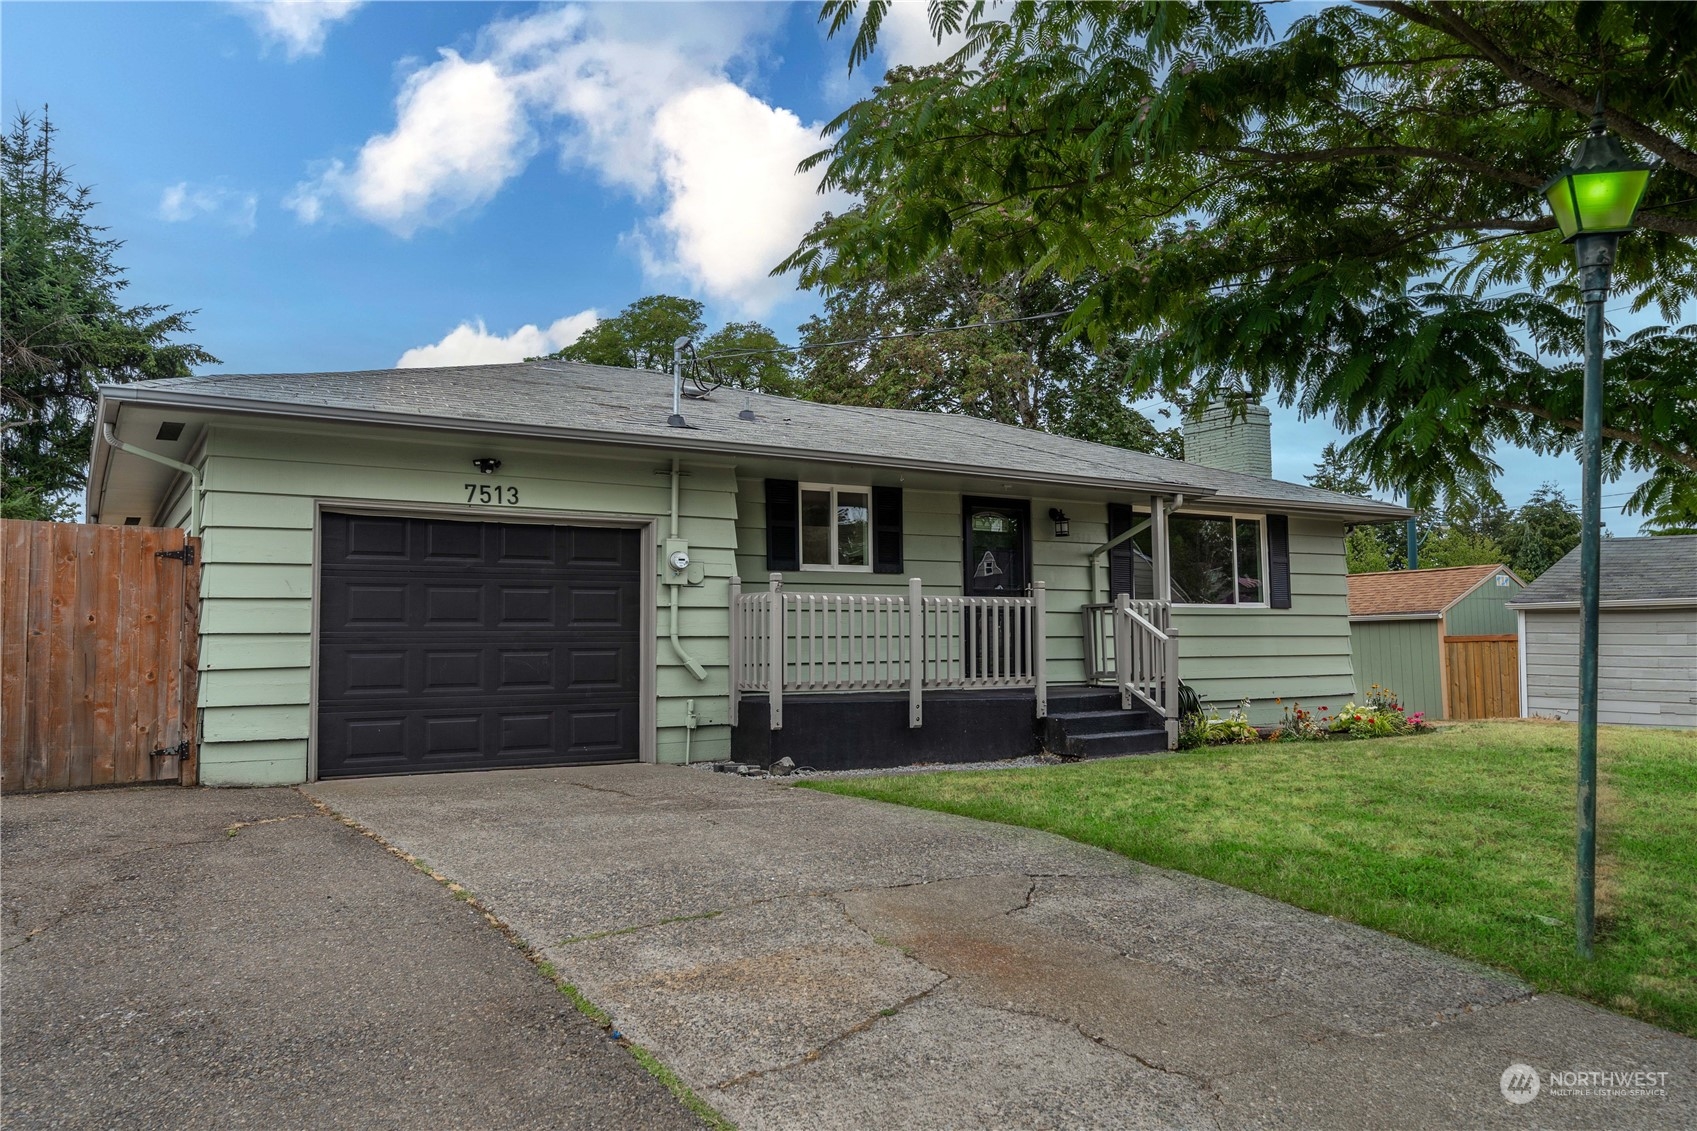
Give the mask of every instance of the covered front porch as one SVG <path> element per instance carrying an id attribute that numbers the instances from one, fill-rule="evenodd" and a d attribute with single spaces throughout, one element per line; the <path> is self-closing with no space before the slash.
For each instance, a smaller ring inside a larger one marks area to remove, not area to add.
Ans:
<path id="1" fill-rule="evenodd" d="M 1027 595 L 977 596 L 927 592 L 920 578 L 909 578 L 905 593 L 786 592 L 782 573 L 772 573 L 764 589 L 746 593 L 739 577 L 730 586 L 730 679 L 733 758 L 765 765 L 784 757 L 819 769 L 1004 759 L 1046 751 L 1069 756 L 1102 756 L 1170 749 L 1176 744 L 1178 721 L 1178 647 L 1168 600 L 1132 600 L 1128 595 L 1051 613 L 1046 583 L 1033 582 Z M 1084 678 L 1058 683 L 1051 678 L 1051 647 L 1062 640 L 1083 657 Z M 1136 526 L 1101 548 L 1108 551 L 1142 529 Z"/>

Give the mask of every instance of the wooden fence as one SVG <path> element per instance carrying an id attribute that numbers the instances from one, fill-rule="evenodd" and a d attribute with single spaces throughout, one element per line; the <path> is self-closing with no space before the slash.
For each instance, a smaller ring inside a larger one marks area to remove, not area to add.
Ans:
<path id="1" fill-rule="evenodd" d="M 12 792 L 164 781 L 194 784 L 199 572 L 199 540 L 181 530 L 2 520 L 0 528 L 0 788 Z"/>
<path id="2" fill-rule="evenodd" d="M 1520 715 L 1518 641 L 1514 634 L 1447 636 L 1443 638 L 1447 682 L 1448 718 L 1452 720 L 1514 718 Z"/>

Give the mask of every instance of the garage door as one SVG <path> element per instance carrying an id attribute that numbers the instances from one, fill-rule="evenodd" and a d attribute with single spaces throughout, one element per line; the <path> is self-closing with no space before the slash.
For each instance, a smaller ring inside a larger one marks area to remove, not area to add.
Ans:
<path id="1" fill-rule="evenodd" d="M 318 772 L 323 777 L 630 761 L 638 758 L 640 723 L 641 534 L 639 530 L 328 514 L 323 515 L 319 603 Z"/>

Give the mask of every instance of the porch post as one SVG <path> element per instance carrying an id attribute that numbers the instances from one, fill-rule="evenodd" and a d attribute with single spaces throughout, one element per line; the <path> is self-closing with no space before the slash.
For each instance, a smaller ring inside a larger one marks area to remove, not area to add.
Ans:
<path id="1" fill-rule="evenodd" d="M 1151 498 L 1151 540 L 1154 592 L 1154 597 L 1169 606 L 1172 600 L 1170 546 L 1167 501 L 1157 496 Z M 1169 625 L 1164 623 L 1159 626 L 1165 631 Z"/>
<path id="2" fill-rule="evenodd" d="M 740 706 L 742 673 L 742 642 L 744 630 L 741 602 L 742 586 L 740 577 L 734 576 L 729 581 L 728 609 L 729 635 L 729 724 L 733 727 L 737 726 Z"/>
<path id="3" fill-rule="evenodd" d="M 1179 661 L 1179 646 L 1176 633 L 1168 629 L 1168 637 L 1163 646 L 1165 652 L 1162 691 L 1162 699 L 1169 750 L 1177 750 L 1179 723 L 1178 691 L 1179 687 L 1178 667 Z"/>
<path id="4" fill-rule="evenodd" d="M 1132 694 L 1130 690 L 1131 641 L 1130 604 L 1131 599 L 1129 593 L 1120 593 L 1115 600 L 1113 610 L 1114 674 L 1116 689 L 1119 693 L 1123 711 L 1132 709 Z"/>
<path id="5" fill-rule="evenodd" d="M 1031 631 L 1031 651 L 1035 682 L 1036 718 L 1041 719 L 1047 718 L 1047 677 L 1046 672 L 1047 650 L 1046 644 L 1047 630 L 1047 615 L 1046 582 L 1036 581 L 1034 587 L 1034 601 Z"/>
<path id="6" fill-rule="evenodd" d="M 786 673 L 785 656 L 785 615 L 781 573 L 774 572 L 769 575 L 770 587 L 770 611 L 768 625 L 768 686 L 770 730 L 782 730 L 783 687 Z"/>
<path id="7" fill-rule="evenodd" d="M 925 658 L 924 634 L 925 624 L 922 583 L 920 578 L 914 577 L 909 579 L 908 593 L 909 657 L 910 672 L 909 685 L 910 728 L 920 728 L 923 722 L 922 705 L 922 692 Z"/>

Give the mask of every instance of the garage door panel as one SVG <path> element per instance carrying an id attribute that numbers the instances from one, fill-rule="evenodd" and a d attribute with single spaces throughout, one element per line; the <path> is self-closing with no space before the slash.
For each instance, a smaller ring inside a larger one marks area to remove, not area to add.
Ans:
<path id="1" fill-rule="evenodd" d="M 318 753 L 321 777 L 636 759 L 640 738 L 642 539 L 639 531 L 325 514 L 321 541 Z"/>

